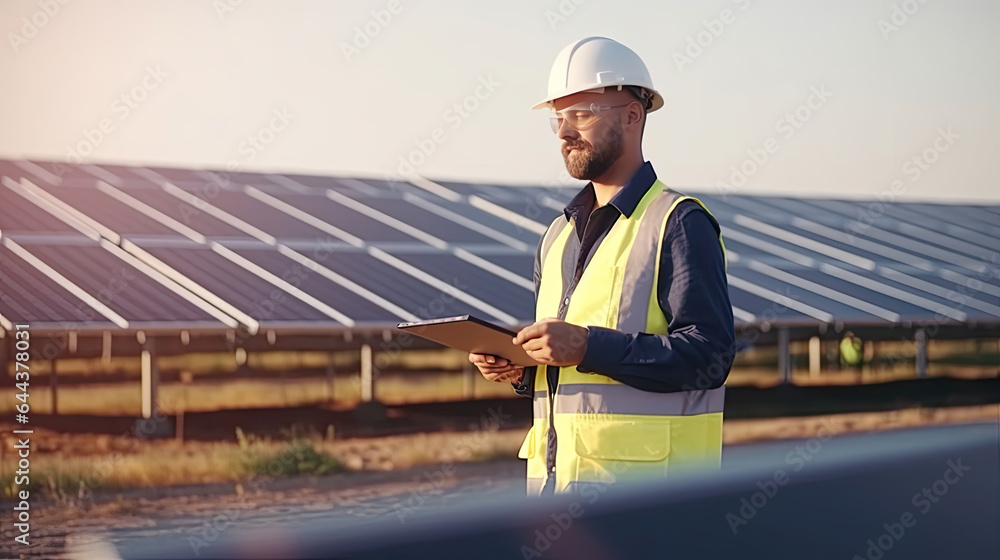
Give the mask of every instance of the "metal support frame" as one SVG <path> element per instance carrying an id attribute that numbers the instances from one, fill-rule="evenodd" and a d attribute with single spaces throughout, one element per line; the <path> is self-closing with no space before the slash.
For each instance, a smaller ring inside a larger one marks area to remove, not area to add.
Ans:
<path id="1" fill-rule="evenodd" d="M 112 355 L 112 333 L 109 331 L 103 331 L 102 336 L 102 347 L 101 359 L 105 369 L 109 369 L 110 367 Z"/>
<path id="2" fill-rule="evenodd" d="M 328 403 L 332 405 L 335 400 L 335 377 L 336 369 L 334 360 L 335 354 L 332 352 L 327 352 L 327 358 L 326 375 L 327 399 Z"/>
<path id="3" fill-rule="evenodd" d="M 478 369 L 470 362 L 466 361 L 463 365 L 462 371 L 463 383 L 463 398 L 467 400 L 473 400 L 475 397 L 475 390 L 476 378 L 480 375 Z"/>
<path id="4" fill-rule="evenodd" d="M 822 360 L 822 342 L 819 336 L 814 336 L 809 339 L 809 371 L 810 377 L 817 377 L 821 374 Z"/>
<path id="5" fill-rule="evenodd" d="M 372 349 L 370 345 L 366 343 L 361 346 L 361 363 L 360 370 L 361 392 L 361 402 L 370 402 L 374 400 L 374 381 L 373 370 Z"/>
<path id="6" fill-rule="evenodd" d="M 777 332 L 778 340 L 778 370 L 781 383 L 792 383 L 791 369 L 790 348 L 790 335 L 788 327 L 780 327 Z"/>
<path id="7" fill-rule="evenodd" d="M 53 359 L 50 362 L 50 390 L 51 412 L 52 415 L 58 415 L 58 383 L 57 360 Z"/>
<path id="8" fill-rule="evenodd" d="M 927 341 L 926 330 L 922 329 L 917 329 L 914 335 L 914 341 L 916 346 L 915 359 L 916 378 L 927 378 Z"/>
<path id="9" fill-rule="evenodd" d="M 158 395 L 160 378 L 155 347 L 155 339 L 149 337 L 142 345 L 140 362 L 141 366 L 141 393 L 142 417 L 146 419 L 158 416 Z"/>

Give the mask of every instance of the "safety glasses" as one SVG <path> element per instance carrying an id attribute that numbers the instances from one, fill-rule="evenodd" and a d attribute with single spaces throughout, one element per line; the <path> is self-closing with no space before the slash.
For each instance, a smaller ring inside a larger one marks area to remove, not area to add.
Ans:
<path id="1" fill-rule="evenodd" d="M 561 111 L 553 111 L 550 116 L 550 122 L 553 133 L 557 134 L 564 120 L 573 128 L 578 131 L 583 131 L 593 127 L 599 120 L 613 109 L 628 106 L 630 103 L 620 105 L 604 106 L 592 103 L 588 106 L 580 105 L 568 108 Z"/>

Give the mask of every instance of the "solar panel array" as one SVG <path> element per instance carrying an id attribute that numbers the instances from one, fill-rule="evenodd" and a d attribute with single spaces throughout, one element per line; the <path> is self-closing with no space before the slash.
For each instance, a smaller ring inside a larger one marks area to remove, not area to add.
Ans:
<path id="1" fill-rule="evenodd" d="M 0 162 L 0 327 L 29 321 L 34 327 L 65 330 L 140 329 L 315 329 L 389 326 L 401 321 L 467 313 L 514 326 L 533 318 L 532 263 L 538 237 L 579 188 L 507 187 L 414 179 L 406 182 L 284 174 L 265 174 L 15 160 Z M 720 220 L 727 249 L 730 292 L 737 323 L 870 325 L 933 321 L 974 325 L 1000 323 L 1000 205 L 902 203 L 737 195 L 693 191 Z"/>

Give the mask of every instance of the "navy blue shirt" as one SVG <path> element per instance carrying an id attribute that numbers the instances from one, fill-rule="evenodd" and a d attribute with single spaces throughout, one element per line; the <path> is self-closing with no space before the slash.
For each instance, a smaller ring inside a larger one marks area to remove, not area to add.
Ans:
<path id="1" fill-rule="evenodd" d="M 577 369 L 586 373 L 598 373 L 645 391 L 662 392 L 721 387 L 729 373 L 735 353 L 734 322 L 717 222 L 694 200 L 680 202 L 672 211 L 665 229 L 657 287 L 657 300 L 668 322 L 669 334 L 629 333 L 597 326 L 589 326 L 586 352 Z M 589 182 L 564 209 L 567 222 L 573 217 L 580 250 L 574 279 L 567 285 L 571 294 L 597 247 L 620 216 L 629 217 L 657 177 L 650 162 L 646 162 L 606 205 L 595 208 L 596 200 L 593 184 Z M 527 367 L 521 384 L 512 384 L 517 395 L 531 397 L 537 367 Z M 534 273 L 536 302 L 541 277 L 540 242 L 535 256 Z M 558 367 L 547 366 L 547 381 L 550 391 L 555 391 Z"/>

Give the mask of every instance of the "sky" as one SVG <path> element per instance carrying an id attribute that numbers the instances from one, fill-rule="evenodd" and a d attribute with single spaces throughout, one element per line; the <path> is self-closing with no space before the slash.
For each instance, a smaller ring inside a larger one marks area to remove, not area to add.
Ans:
<path id="1" fill-rule="evenodd" d="M 595 0 L 513 0 L 501 2 L 379 0 L 363 1 L 275 0 L 26 0 L 0 2 L 0 24 L 5 44 L 0 47 L 0 158 L 23 158 L 386 178 L 412 172 L 432 179 L 518 185 L 571 184 L 545 113 L 529 108 L 545 97 L 548 73 L 558 51 L 579 38 L 598 35 L 619 40 L 642 56 L 666 104 L 647 120 L 643 152 L 666 185 L 693 190 L 871 199 L 1000 202 L 1000 3 L 995 0 L 845 0 L 836 3 L 798 0 L 625 1 Z"/>

